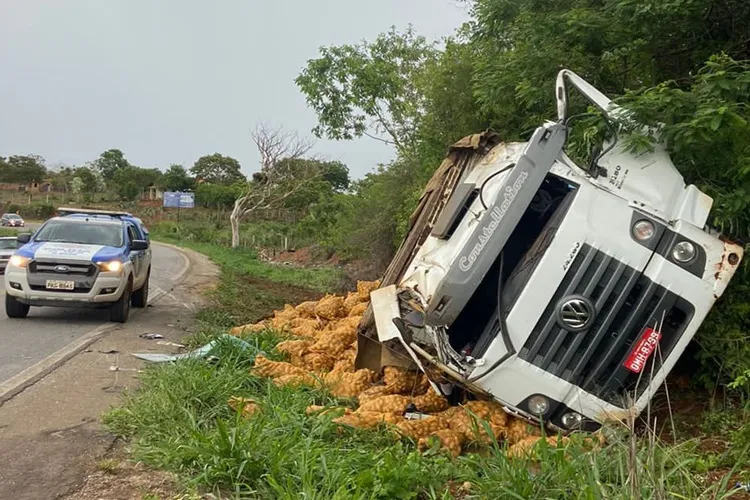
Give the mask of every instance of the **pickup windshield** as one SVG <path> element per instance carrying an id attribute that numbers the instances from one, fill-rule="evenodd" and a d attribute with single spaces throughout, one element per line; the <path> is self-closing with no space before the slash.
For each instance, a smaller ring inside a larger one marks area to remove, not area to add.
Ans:
<path id="1" fill-rule="evenodd" d="M 34 239 L 35 242 L 59 242 L 98 245 L 117 247 L 123 246 L 123 237 L 121 225 L 111 224 L 104 224 L 93 222 L 79 223 L 81 222 L 56 221 L 50 221 L 40 228 Z"/>
<path id="2" fill-rule="evenodd" d="M 13 239 L 0 239 L 0 250 L 16 249 L 18 248 L 18 244 L 16 238 L 11 238 Z"/>

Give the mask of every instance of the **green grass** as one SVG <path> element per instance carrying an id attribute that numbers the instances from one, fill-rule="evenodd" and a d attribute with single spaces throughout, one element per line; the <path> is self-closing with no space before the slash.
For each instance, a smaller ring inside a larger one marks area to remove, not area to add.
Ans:
<path id="1" fill-rule="evenodd" d="M 331 416 L 308 417 L 304 412 L 307 405 L 335 403 L 323 390 L 280 388 L 249 373 L 251 362 L 244 352 L 227 343 L 220 351 L 218 363 L 194 360 L 150 368 L 142 375 L 142 388 L 105 416 L 105 424 L 118 435 L 132 438 L 135 459 L 177 473 L 187 480 L 188 485 L 229 492 L 238 498 L 380 499 L 453 498 L 454 487 L 469 482 L 472 498 L 620 499 L 641 498 L 721 498 L 728 484 L 702 485 L 699 458 L 691 442 L 671 448 L 644 439 L 633 443 L 618 432 L 607 446 L 597 453 L 585 452 L 575 438 L 566 450 L 541 447 L 538 462 L 506 458 L 504 447 L 498 446 L 454 459 L 437 452 L 418 453 L 412 442 L 396 440 L 386 428 L 378 431 L 338 430 Z M 237 416 L 226 404 L 230 396 L 252 397 L 261 403 L 261 411 L 247 420 Z M 276 340 L 270 332 L 255 338 L 256 347 L 271 353 Z"/>
<path id="2" fill-rule="evenodd" d="M 338 286 L 342 276 L 340 271 L 332 267 L 304 268 L 272 264 L 258 260 L 255 250 L 244 248 L 233 249 L 223 244 L 200 241 L 180 239 L 173 233 L 166 233 L 155 231 L 152 234 L 152 239 L 181 246 L 195 250 L 208 256 L 227 272 L 234 272 L 261 279 L 283 284 L 305 287 L 322 292 L 330 291 Z"/>

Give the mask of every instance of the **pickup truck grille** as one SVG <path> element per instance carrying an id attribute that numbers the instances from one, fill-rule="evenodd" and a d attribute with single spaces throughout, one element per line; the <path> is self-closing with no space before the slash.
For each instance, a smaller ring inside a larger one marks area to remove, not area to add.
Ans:
<path id="1" fill-rule="evenodd" d="M 663 287 L 644 276 L 637 270 L 588 245 L 583 245 L 519 354 L 521 358 L 558 377 L 574 384 L 602 399 L 618 406 L 627 406 L 627 397 L 637 398 L 648 385 L 650 369 L 653 361 L 657 370 L 674 347 L 693 315 L 693 309 L 691 305 Z M 558 325 L 556 310 L 561 299 L 572 294 L 580 294 L 594 301 L 597 313 L 594 324 L 587 331 L 572 333 Z M 622 365 L 647 326 L 657 329 L 662 322 L 659 350 L 655 351 L 641 374 L 633 373 Z"/>
<path id="2" fill-rule="evenodd" d="M 44 261 L 34 260 L 28 264 L 29 273 L 35 274 L 38 273 L 53 274 L 63 276 L 94 276 L 97 271 L 97 267 L 91 263 L 76 263 L 64 262 Z M 58 266 L 64 266 L 67 270 L 57 270 Z"/>

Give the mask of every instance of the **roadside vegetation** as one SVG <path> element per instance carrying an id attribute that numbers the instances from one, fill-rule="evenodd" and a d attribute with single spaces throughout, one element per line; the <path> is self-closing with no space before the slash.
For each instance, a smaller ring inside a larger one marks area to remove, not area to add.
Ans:
<path id="1" fill-rule="evenodd" d="M 744 0 L 628 0 L 539 2 L 534 0 L 474 0 L 465 2 L 473 19 L 441 44 L 430 43 L 412 29 L 392 29 L 367 42 L 321 48 L 295 81 L 319 120 L 314 135 L 343 141 L 364 136 L 393 145 L 396 158 L 353 181 L 345 164 L 307 156 L 306 142 L 293 132 L 269 131 L 253 136 L 262 159 L 259 172 L 246 179 L 237 160 L 217 153 L 199 157 L 192 166 L 172 165 L 163 170 L 134 167 L 120 150 L 108 150 L 87 165 L 46 168 L 43 159 L 33 156 L 0 157 L 0 182 L 26 185 L 48 177 L 56 187 L 52 193 L 2 192 L 5 211 L 20 210 L 21 216 L 45 218 L 60 204 L 77 203 L 135 211 L 151 227 L 153 238 L 204 252 L 222 267 L 222 276 L 191 345 L 199 345 L 238 324 L 254 322 L 287 303 L 298 303 L 352 285 L 354 279 L 378 277 L 405 233 L 422 189 L 454 141 L 491 127 L 507 141 L 524 140 L 541 121 L 554 118 L 554 80 L 559 68 L 571 69 L 633 112 L 634 118 L 653 127 L 654 136 L 632 136 L 628 144 L 637 151 L 664 140 L 681 175 L 714 198 L 710 224 L 744 245 L 750 240 L 750 24 L 750 4 Z M 305 406 L 332 402 L 322 391 L 282 389 L 249 375 L 250 358 L 226 344 L 217 365 L 194 361 L 147 369 L 141 390 L 107 415 L 106 422 L 115 433 L 132 438 L 135 457 L 179 474 L 191 484 L 237 492 L 251 498 L 408 498 L 721 498 L 736 481 L 748 482 L 750 435 L 750 257 L 746 260 L 667 382 L 670 390 L 655 398 L 651 422 L 633 422 L 628 429 L 616 429 L 604 450 L 583 453 L 573 444 L 566 450 L 539 450 L 543 458 L 531 464 L 508 460 L 500 446 L 453 459 L 431 452 L 419 455 L 412 444 L 395 441 L 388 432 L 338 431 L 328 419 L 306 417 Z M 595 115 L 581 120 L 571 136 L 571 155 L 586 155 L 607 128 Z M 152 189 L 195 191 L 196 208 L 178 213 L 145 199 Z M 263 410 L 253 419 L 240 419 L 225 403 L 231 395 L 257 398 Z M 257 347 L 275 358 L 273 331 L 256 336 Z M 275 135 L 289 141 L 280 155 L 261 140 Z M 230 215 L 238 205 L 239 220 L 233 236 Z M 578 112 L 589 111 L 573 99 Z"/>
<path id="2" fill-rule="evenodd" d="M 104 416 L 104 422 L 114 434 L 130 439 L 133 459 L 179 474 L 187 490 L 210 490 L 231 498 L 317 498 L 323 499 L 500 498 L 727 498 L 746 465 L 747 451 L 733 448 L 719 453 L 702 451 L 695 432 L 716 432 L 714 416 L 707 416 L 699 428 L 687 427 L 676 444 L 666 444 L 648 429 L 611 428 L 603 450 L 588 452 L 580 435 L 560 449 L 542 444 L 533 458 L 507 458 L 504 445 L 480 448 L 455 459 L 434 449 L 420 454 L 413 442 L 398 440 L 385 426 L 376 431 L 342 429 L 331 421 L 333 416 L 308 416 L 304 410 L 310 405 L 350 405 L 350 400 L 335 400 L 326 390 L 285 388 L 251 374 L 253 355 L 226 341 L 215 354 L 219 361 L 188 360 L 164 366 L 149 366 L 141 376 L 141 387 Z M 229 326 L 257 320 L 285 302 L 297 302 L 319 297 L 320 276 L 305 279 L 294 275 L 295 270 L 284 267 L 266 273 L 268 283 L 280 283 L 271 289 L 255 273 L 258 268 L 275 265 L 257 262 L 251 253 L 204 244 L 189 245 L 204 252 L 222 266 L 222 277 L 211 296 L 211 304 L 201 314 L 201 331 L 189 342 L 196 347 L 226 332 Z M 279 339 L 272 330 L 245 339 L 272 360 L 284 359 L 274 348 Z M 249 419 L 232 410 L 226 402 L 233 396 L 253 398 L 261 408 Z M 722 428 L 731 428 L 734 422 L 722 421 Z M 297 280 L 294 288 L 283 285 Z"/>

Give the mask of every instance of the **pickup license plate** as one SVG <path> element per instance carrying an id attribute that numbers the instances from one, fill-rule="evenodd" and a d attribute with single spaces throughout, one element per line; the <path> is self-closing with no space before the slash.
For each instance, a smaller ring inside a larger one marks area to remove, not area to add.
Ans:
<path id="1" fill-rule="evenodd" d="M 644 332 L 639 340 L 624 363 L 624 367 L 635 373 L 641 373 L 647 361 L 658 345 L 662 335 L 657 331 L 649 327 Z"/>
<path id="2" fill-rule="evenodd" d="M 74 290 L 76 282 L 72 281 L 50 280 L 46 280 L 46 289 L 55 290 Z"/>

